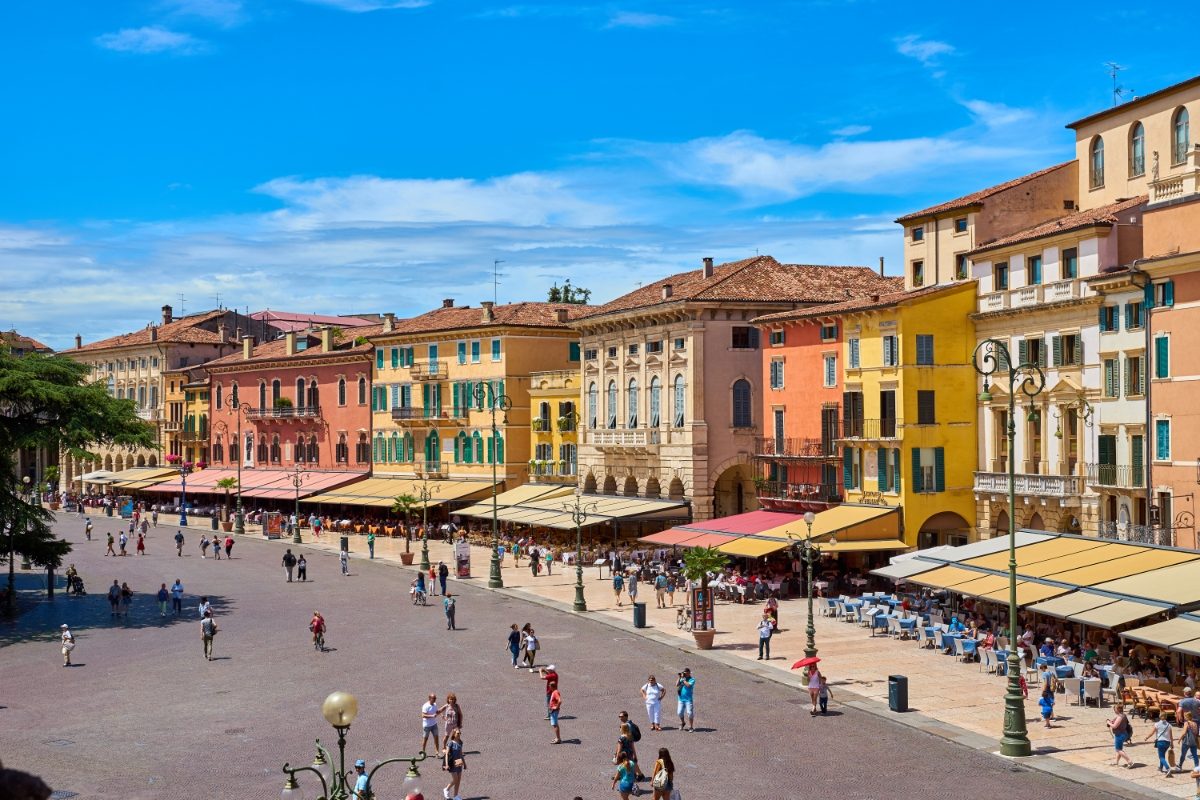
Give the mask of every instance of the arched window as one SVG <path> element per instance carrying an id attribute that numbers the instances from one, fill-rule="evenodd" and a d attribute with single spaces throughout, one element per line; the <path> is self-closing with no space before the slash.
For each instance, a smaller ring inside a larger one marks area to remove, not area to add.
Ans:
<path id="1" fill-rule="evenodd" d="M 264 409 L 269 407 L 267 401 L 267 386 L 265 381 L 260 381 L 259 386 L 258 404 L 260 409 Z"/>
<path id="2" fill-rule="evenodd" d="M 455 437 L 454 442 L 454 458 L 456 464 L 468 463 L 469 453 L 467 452 L 469 445 L 465 432 L 460 431 Z"/>
<path id="3" fill-rule="evenodd" d="M 616 429 L 618 411 L 618 390 L 615 380 L 610 380 L 607 391 L 607 427 L 611 429 Z"/>
<path id="4" fill-rule="evenodd" d="M 683 375 L 679 374 L 674 378 L 673 393 L 673 423 L 675 428 L 680 428 L 684 427 L 685 415 L 684 407 L 685 403 L 685 385 Z"/>
<path id="5" fill-rule="evenodd" d="M 414 461 L 415 457 L 415 451 L 414 440 L 411 432 L 405 432 L 403 439 L 403 450 L 399 459 L 406 463 L 410 463 Z"/>
<path id="6" fill-rule="evenodd" d="M 308 400 L 307 405 L 311 408 L 316 410 L 319 406 L 319 395 L 317 381 L 313 379 L 309 381 L 308 392 Z"/>
<path id="7" fill-rule="evenodd" d="M 296 381 L 296 390 L 295 405 L 297 408 L 301 408 L 305 406 L 305 393 L 306 381 L 302 378 L 298 378 Z"/>
<path id="8" fill-rule="evenodd" d="M 366 433 L 359 433 L 356 448 L 356 463 L 362 464 L 370 462 L 370 452 Z"/>
<path id="9" fill-rule="evenodd" d="M 230 463 L 235 464 L 240 461 L 242 457 L 240 443 L 236 437 L 231 439 L 230 444 Z"/>
<path id="10" fill-rule="evenodd" d="M 214 392 L 215 401 L 215 405 L 218 409 L 223 407 L 222 399 L 223 400 L 223 384 L 217 384 L 215 388 L 215 394 Z"/>
<path id="11" fill-rule="evenodd" d="M 598 411 L 598 388 L 595 382 L 591 382 L 588 387 L 587 398 L 588 427 L 591 429 L 597 429 Z"/>
<path id="12" fill-rule="evenodd" d="M 345 433 L 340 433 L 335 452 L 335 457 L 336 463 L 343 464 L 348 464 L 349 460 L 349 455 L 347 437 Z M 342 383 L 344 389 L 344 379 Z"/>
<path id="13" fill-rule="evenodd" d="M 212 459 L 214 463 L 222 463 L 224 460 L 224 449 L 221 435 L 218 433 L 214 439 L 212 450 Z"/>
<path id="14" fill-rule="evenodd" d="M 659 377 L 653 376 L 650 383 L 649 408 L 649 417 L 648 421 L 650 427 L 659 427 L 661 420 L 661 383 Z"/>
<path id="15" fill-rule="evenodd" d="M 1190 147 L 1189 124 L 1189 114 L 1186 108 L 1181 107 L 1176 112 L 1172 124 L 1172 164 L 1181 164 L 1186 160 Z"/>
<path id="16" fill-rule="evenodd" d="M 752 427 L 751 396 L 751 387 L 749 381 L 740 378 L 732 386 L 733 427 L 738 428 Z"/>
<path id="17" fill-rule="evenodd" d="M 639 393 L 638 384 L 636 378 L 631 378 L 628 383 L 627 390 L 627 428 L 632 429 L 637 428 L 639 419 L 638 415 L 639 397 Z"/>
<path id="18" fill-rule="evenodd" d="M 257 452 L 257 461 L 260 463 L 267 463 L 269 456 L 269 450 L 266 437 L 264 435 L 259 437 Z"/>
<path id="19" fill-rule="evenodd" d="M 233 408 L 237 409 L 240 405 L 238 385 L 236 381 L 231 383 L 231 400 Z"/>
<path id="20" fill-rule="evenodd" d="M 1104 145 L 1103 140 L 1100 136 L 1096 136 L 1093 140 L 1090 150 L 1090 188 L 1099 188 L 1104 186 Z"/>
<path id="21" fill-rule="evenodd" d="M 484 461 L 483 442 L 482 437 L 479 431 L 475 431 L 472 436 L 473 450 L 473 462 L 482 464 Z"/>
<path id="22" fill-rule="evenodd" d="M 317 464 L 319 460 L 319 452 L 317 439 L 315 435 L 310 435 L 307 450 L 307 461 L 312 464 Z"/>
<path id="23" fill-rule="evenodd" d="M 253 462 L 254 438 L 254 434 L 251 432 L 246 432 L 243 445 L 243 455 L 245 466 L 251 466 Z"/>
<path id="24" fill-rule="evenodd" d="M 434 465 L 438 463 L 440 459 L 440 440 L 438 434 L 435 430 L 431 430 L 426 437 L 424 448 L 424 459 L 427 465 Z"/>
<path id="25" fill-rule="evenodd" d="M 1139 122 L 1135 122 L 1131 129 L 1129 149 L 1130 156 L 1129 171 L 1131 177 L 1144 175 L 1145 171 L 1145 134 L 1143 125 Z"/>
<path id="26" fill-rule="evenodd" d="M 278 379 L 273 379 L 271 386 L 271 393 L 272 407 L 275 407 L 281 396 L 281 381 Z"/>
<path id="27" fill-rule="evenodd" d="M 402 443 L 398 432 L 393 432 L 390 437 L 390 441 L 388 445 L 387 463 L 397 463 L 403 461 L 403 454 Z"/>
<path id="28" fill-rule="evenodd" d="M 281 463 L 281 453 L 280 438 L 278 434 L 274 434 L 272 438 L 270 450 L 270 460 L 272 464 L 277 464 Z"/>
<path id="29" fill-rule="evenodd" d="M 358 382 L 358 405 L 364 405 L 367 403 L 367 383 L 365 377 L 359 377 Z"/>
<path id="30" fill-rule="evenodd" d="M 294 455 L 293 459 L 295 463 L 306 463 L 306 453 L 305 440 L 302 434 L 298 434 L 294 450 Z"/>
<path id="31" fill-rule="evenodd" d="M 347 402 L 347 387 L 345 377 L 339 378 L 337 392 L 338 390 L 338 406 L 345 406 Z"/>

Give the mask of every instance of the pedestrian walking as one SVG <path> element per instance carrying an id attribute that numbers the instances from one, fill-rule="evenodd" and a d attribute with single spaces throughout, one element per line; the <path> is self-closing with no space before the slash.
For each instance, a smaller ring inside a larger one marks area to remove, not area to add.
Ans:
<path id="1" fill-rule="evenodd" d="M 612 585 L 617 604 L 618 606 L 622 606 L 622 591 L 623 593 L 625 583 L 623 574 L 620 572 L 613 572 Z"/>
<path id="2" fill-rule="evenodd" d="M 437 595 L 438 591 L 437 572 L 436 565 L 430 564 L 427 583 L 430 595 Z M 442 595 L 444 596 L 445 592 L 443 590 Z"/>
<path id="3" fill-rule="evenodd" d="M 369 783 L 369 777 L 366 771 L 366 762 L 362 759 L 357 759 L 354 765 L 355 772 L 354 776 L 354 784 L 351 797 L 351 800 L 368 800 L 372 795 Z"/>
<path id="4" fill-rule="evenodd" d="M 147 518 L 143 517 L 140 523 L 140 530 L 143 535 L 147 535 L 150 526 Z"/>
<path id="5" fill-rule="evenodd" d="M 121 599 L 121 588 L 118 580 L 114 580 L 107 593 L 111 611 L 110 615 L 115 617 L 118 612 Z"/>
<path id="6" fill-rule="evenodd" d="M 202 640 L 205 660 L 212 661 L 213 641 L 219 629 L 210 610 L 205 612 L 204 617 L 201 622 L 202 632 Z"/>
<path id="7" fill-rule="evenodd" d="M 687 729 L 694 733 L 694 694 L 695 680 L 689 668 L 685 668 L 678 676 L 677 683 L 677 715 L 680 721 L 680 731 L 685 729 L 685 718 L 687 722 Z M 816 701 L 814 696 L 814 713 L 815 714 Z"/>
<path id="8" fill-rule="evenodd" d="M 661 731 L 661 701 L 665 690 L 663 686 L 657 683 L 655 676 L 651 674 L 640 690 L 645 706 L 651 730 L 656 731 Z"/>
<path id="9" fill-rule="evenodd" d="M 171 588 L 172 604 L 174 614 L 179 615 L 182 610 L 182 598 L 185 588 L 178 577 Z"/>
<path id="10" fill-rule="evenodd" d="M 553 552 L 550 548 L 546 548 L 544 552 L 544 558 L 547 576 L 552 575 L 552 567 L 554 560 Z"/>
<path id="11" fill-rule="evenodd" d="M 145 537 L 143 533 L 139 533 L 137 537 L 136 547 L 136 551 L 139 556 L 145 556 Z"/>
<path id="12" fill-rule="evenodd" d="M 420 747 L 420 752 L 427 752 L 426 748 L 428 741 L 432 736 L 434 748 L 437 749 L 439 744 L 438 717 L 439 711 L 436 694 L 429 694 L 427 703 L 422 706 L 421 712 L 422 724 L 422 743 Z"/>
<path id="13" fill-rule="evenodd" d="M 1159 759 L 1158 771 L 1169 777 L 1172 769 L 1168 759 L 1168 751 L 1172 748 L 1174 741 L 1172 724 L 1160 716 L 1143 741 L 1154 740 Z"/>
<path id="14" fill-rule="evenodd" d="M 296 558 L 288 547 L 282 558 L 282 566 L 284 566 L 287 582 L 293 582 L 293 571 L 297 562 Z"/>
<path id="15" fill-rule="evenodd" d="M 369 532 L 367 538 L 367 543 L 369 551 L 369 557 L 372 561 L 375 557 L 375 535 L 373 532 Z"/>
<path id="16" fill-rule="evenodd" d="M 460 730 L 456 729 L 447 739 L 447 745 L 445 749 L 443 760 L 443 770 L 449 774 L 449 783 L 444 787 L 443 794 L 444 798 L 452 798 L 452 800 L 461 800 L 460 789 L 462 774 L 466 767 Z"/>
<path id="17" fill-rule="evenodd" d="M 67 624 L 60 625 L 61 637 L 61 650 L 64 662 L 63 667 L 71 667 L 71 653 L 75 647 L 75 638 Z"/>
<path id="18" fill-rule="evenodd" d="M 533 628 L 529 627 L 524 636 L 525 655 L 526 665 L 531 673 L 533 672 L 539 644 Z"/>
<path id="19" fill-rule="evenodd" d="M 453 596 L 446 594 L 443 601 L 444 612 L 447 622 L 447 630 L 456 630 L 455 616 L 456 612 L 456 602 Z"/>
<path id="20" fill-rule="evenodd" d="M 668 607 L 674 607 L 674 594 L 677 588 L 677 581 L 676 577 L 672 575 L 667 577 L 667 597 Z"/>
<path id="21" fill-rule="evenodd" d="M 1055 700 L 1053 688 L 1045 687 L 1039 700 L 1040 713 L 1044 723 L 1044 728 L 1052 728 L 1051 721 L 1053 717 L 1053 713 Z"/>
<path id="22" fill-rule="evenodd" d="M 348 552 L 345 548 L 342 548 L 339 554 L 339 558 L 342 576 L 349 576 L 349 568 L 348 561 L 349 557 Z"/>
<path id="23" fill-rule="evenodd" d="M 167 606 L 170 594 L 165 583 L 162 583 L 159 591 L 156 596 L 160 610 L 160 616 L 166 616 L 167 612 Z"/>
<path id="24" fill-rule="evenodd" d="M 653 800 L 670 800 L 675 788 L 673 782 L 675 769 L 668 748 L 659 748 L 658 757 L 652 769 L 651 778 L 651 785 L 653 792 Z"/>
<path id="25" fill-rule="evenodd" d="M 302 553 L 296 563 L 297 577 L 300 581 L 305 582 L 307 581 L 307 561 L 305 556 Z"/>
<path id="26" fill-rule="evenodd" d="M 93 525 L 90 519 L 86 521 L 85 528 L 85 535 L 87 540 L 91 542 L 93 527 Z"/>
<path id="27" fill-rule="evenodd" d="M 198 616 L 202 619 L 207 615 L 212 615 L 212 607 L 208 597 L 203 595 L 200 599 L 198 606 Z"/>
<path id="28" fill-rule="evenodd" d="M 621 723 L 613 759 L 614 764 L 619 763 L 622 757 L 626 758 L 634 778 L 635 782 L 642 777 L 638 767 L 636 750 L 630 726 L 626 723 Z"/>
<path id="29" fill-rule="evenodd" d="M 626 591 L 630 599 L 631 604 L 636 602 L 639 591 L 638 573 L 636 569 L 631 571 L 627 580 L 627 587 Z"/>
<path id="30" fill-rule="evenodd" d="M 114 544 L 115 540 L 112 533 L 108 532 L 106 535 L 107 539 L 107 548 L 104 555 L 107 556 L 111 555 L 115 557 L 117 554 L 114 549 Z"/>
<path id="31" fill-rule="evenodd" d="M 121 584 L 121 610 L 123 616 L 128 617 L 128 614 L 133 595 L 133 591 L 126 581 Z"/>
<path id="32" fill-rule="evenodd" d="M 641 741 L 642 736 L 639 727 L 630 719 L 627 711 L 622 710 L 618 714 L 618 718 L 622 732 L 628 729 L 628 735 L 635 748 L 637 743 Z M 638 763 L 636 749 L 633 752 L 632 759 L 635 766 L 636 780 L 641 781 L 646 780 L 646 776 L 642 772 Z"/>
<path id="33" fill-rule="evenodd" d="M 517 542 L 513 542 L 510 546 L 510 551 L 512 555 L 514 563 L 514 566 L 519 566 L 520 550 L 519 544 Z"/>
<path id="34" fill-rule="evenodd" d="M 535 550 L 530 555 L 530 565 L 531 573 L 534 578 L 538 577 L 540 570 L 540 560 Z"/>
<path id="35" fill-rule="evenodd" d="M 510 626 L 511 628 L 507 638 L 508 648 L 511 655 L 512 665 L 515 668 L 519 668 L 518 661 L 521 645 L 522 635 L 515 623 Z"/>
<path id="36" fill-rule="evenodd" d="M 667 587 L 667 580 L 666 575 L 660 572 L 655 577 L 654 584 L 657 608 L 667 608 L 665 599 Z"/>
<path id="37" fill-rule="evenodd" d="M 1195 768 L 1200 770 L 1200 755 L 1197 750 L 1198 740 L 1200 736 L 1200 730 L 1192 712 L 1184 712 L 1184 727 L 1181 734 L 1178 764 L 1179 771 L 1183 770 L 1183 763 L 1189 752 L 1193 759 Z"/>
<path id="38" fill-rule="evenodd" d="M 814 716 L 817 714 L 819 698 L 820 683 L 822 676 L 819 669 L 814 664 L 808 668 L 807 688 L 810 696 L 811 703 L 810 716 Z"/>
<path id="39" fill-rule="evenodd" d="M 818 692 L 818 697 L 819 709 L 821 714 L 827 714 L 828 703 L 832 693 L 827 681 L 826 675 L 822 674 L 820 678 L 820 686 Z"/>
<path id="40" fill-rule="evenodd" d="M 152 523 L 154 527 L 157 527 L 158 522 L 159 512 L 157 504 L 153 508 L 151 516 Z"/>
<path id="41" fill-rule="evenodd" d="M 441 710 L 445 728 L 444 740 L 442 750 L 446 749 L 449 745 L 452 735 L 461 729 L 463 722 L 463 717 L 455 692 L 447 693 L 446 701 Z"/>
<path id="42" fill-rule="evenodd" d="M 314 648 L 319 652 L 326 652 L 324 637 L 327 627 L 325 620 L 319 611 L 314 611 L 309 625 L 309 629 L 312 634 Z"/>
<path id="43" fill-rule="evenodd" d="M 185 542 L 185 538 L 181 531 L 177 531 L 174 538 L 177 549 L 177 556 L 182 558 L 182 552 Z"/>
<path id="44" fill-rule="evenodd" d="M 550 697 L 553 691 L 557 689 L 559 685 L 559 676 L 554 665 L 552 664 L 540 669 L 539 674 L 541 679 L 545 681 L 546 711 L 546 719 L 550 719 Z"/>
<path id="45" fill-rule="evenodd" d="M 437 576 L 441 591 L 444 596 L 447 592 L 447 581 L 449 573 L 448 567 L 444 561 L 438 561 Z"/>
<path id="46" fill-rule="evenodd" d="M 234 540 L 232 536 L 227 536 L 224 541 L 224 547 L 227 560 L 231 558 L 231 551 L 234 544 Z"/>
<path id="47" fill-rule="evenodd" d="M 770 618 L 764 615 L 758 625 L 758 660 L 770 660 L 770 644 L 774 629 L 772 624 Z"/>
<path id="48" fill-rule="evenodd" d="M 221 560 L 222 545 L 219 536 L 214 536 L 210 542 L 213 552 L 215 560 Z"/>
<path id="49" fill-rule="evenodd" d="M 562 701 L 562 697 L 556 683 L 548 698 L 548 718 L 556 739 L 550 743 L 559 745 L 562 741 L 561 737 L 560 716 Z"/>
<path id="50" fill-rule="evenodd" d="M 119 537 L 119 544 L 120 556 L 123 557 L 127 555 L 127 550 L 128 536 L 123 530 Z"/>
<path id="51" fill-rule="evenodd" d="M 199 545 L 201 551 L 202 559 L 206 559 L 209 545 L 209 541 L 206 535 L 202 534 L 202 536 Z"/>
<path id="52" fill-rule="evenodd" d="M 612 780 L 612 788 L 618 792 L 622 800 L 629 800 L 630 795 L 636 788 L 633 766 L 629 762 L 628 756 L 620 752 L 614 760 L 616 771 Z"/>
<path id="53" fill-rule="evenodd" d="M 1124 751 L 1124 747 L 1132 735 L 1132 726 L 1122 704 L 1116 704 L 1114 708 L 1115 715 L 1110 719 L 1106 720 L 1106 724 L 1112 734 L 1115 759 L 1113 766 L 1120 766 L 1123 758 L 1127 768 L 1133 768 L 1133 763 L 1128 754 Z"/>

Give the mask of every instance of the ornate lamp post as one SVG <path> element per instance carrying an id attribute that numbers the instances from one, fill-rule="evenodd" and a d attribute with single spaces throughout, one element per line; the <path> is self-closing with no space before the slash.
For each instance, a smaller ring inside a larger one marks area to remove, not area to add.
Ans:
<path id="1" fill-rule="evenodd" d="M 821 554 L 820 547 L 812 542 L 812 527 L 816 515 L 811 511 L 805 513 L 803 518 L 807 528 L 807 534 L 805 539 L 793 545 L 797 550 L 799 559 L 806 564 L 807 586 L 807 610 L 806 643 L 804 654 L 806 658 L 815 657 L 818 651 L 815 642 L 815 630 L 813 608 L 813 565 L 820 560 Z M 789 532 L 789 538 L 798 538 Z M 836 544 L 835 540 L 831 539 L 831 544 Z"/>
<path id="2" fill-rule="evenodd" d="M 237 420 L 236 432 L 237 442 L 237 461 L 236 465 L 237 483 L 235 521 L 234 532 L 242 536 L 245 532 L 243 504 L 242 499 L 242 478 L 241 474 L 244 458 L 242 450 L 245 444 L 242 434 L 242 415 L 253 410 L 249 406 L 241 404 L 235 392 L 231 392 L 229 396 L 224 400 L 224 405 L 235 412 Z"/>
<path id="3" fill-rule="evenodd" d="M 294 527 L 292 542 L 296 544 L 302 544 L 300 529 L 299 500 L 298 495 L 300 486 L 303 484 L 305 476 L 307 472 L 301 465 L 297 464 L 293 469 L 291 473 L 290 479 L 294 487 L 295 493 L 294 515 L 296 519 L 296 524 Z"/>
<path id="4" fill-rule="evenodd" d="M 428 572 L 430 568 L 428 545 L 427 513 L 428 503 L 432 496 L 433 492 L 428 486 L 428 481 L 425 477 L 420 484 L 413 483 L 413 488 L 416 495 L 422 502 L 422 546 L 420 568 L 423 574 Z"/>
<path id="5" fill-rule="evenodd" d="M 584 594 L 582 552 L 582 524 L 587 520 L 587 516 L 598 508 L 598 504 L 594 502 L 585 504 L 582 500 L 582 491 L 576 487 L 573 503 L 564 504 L 564 509 L 569 512 L 576 527 L 577 540 L 575 597 L 573 611 L 581 613 L 586 612 L 587 608 Z"/>
<path id="6" fill-rule="evenodd" d="M 493 482 L 492 487 L 492 526 L 493 540 L 491 550 L 490 574 L 488 584 L 489 588 L 503 588 L 498 551 L 499 543 L 498 539 L 497 468 L 497 452 L 500 447 L 499 431 L 497 426 L 496 413 L 498 407 L 503 414 L 502 423 L 507 426 L 507 413 L 512 407 L 511 398 L 503 393 L 498 393 L 491 382 L 477 384 L 473 389 L 474 398 L 482 411 L 485 403 L 490 405 L 493 448 L 492 467 Z"/>
<path id="7" fill-rule="evenodd" d="M 329 695 L 322 704 L 322 715 L 335 729 L 338 739 L 338 759 L 336 767 L 332 764 L 333 755 L 316 740 L 316 755 L 311 766 L 291 767 L 289 763 L 284 763 L 282 770 L 288 776 L 280 800 L 304 800 L 304 796 L 296 777 L 298 773 L 309 772 L 316 774 L 321 784 L 321 792 L 317 800 L 349 800 L 356 797 L 353 793 L 354 776 L 353 771 L 347 772 L 345 758 L 346 734 L 357 714 L 357 699 L 348 693 L 338 691 Z M 416 765 L 428 757 L 423 750 L 417 755 L 384 759 L 368 772 L 368 798 L 374 798 L 376 794 L 370 789 L 375 773 L 384 766 L 394 763 L 408 762 L 408 768 L 400 796 L 406 798 L 420 794 L 420 774 Z"/>
<path id="8" fill-rule="evenodd" d="M 1026 726 L 1024 704 L 1020 686 L 1020 660 L 1015 647 L 1018 625 L 1017 588 L 1015 542 L 1015 406 L 1016 394 L 1018 390 L 1031 400 L 1045 389 L 1045 375 L 1037 364 L 1027 361 L 1017 364 L 1013 363 L 1007 346 L 999 340 L 985 339 L 976 348 L 973 355 L 973 364 L 977 372 L 983 376 L 983 389 L 979 396 L 980 403 L 989 403 L 992 399 L 989 387 L 989 380 L 1008 379 L 1007 445 L 1008 449 L 1009 551 L 1009 632 L 1011 643 L 1007 663 L 1007 691 L 1005 697 L 1004 727 L 1001 742 L 1001 755 L 1013 757 L 1030 756 L 1031 749 Z"/>
<path id="9" fill-rule="evenodd" d="M 32 505 L 31 484 L 31 478 L 27 475 L 22 478 L 23 491 L 26 503 Z M 12 564 L 12 560 L 15 553 L 15 541 L 16 527 L 14 524 L 10 530 L 10 564 Z M 21 568 L 23 570 L 31 570 L 32 566 L 27 553 L 23 553 Z"/>
<path id="10" fill-rule="evenodd" d="M 192 470 L 193 466 L 192 462 L 183 461 L 180 457 L 176 456 L 177 461 L 175 465 L 181 477 L 181 494 L 180 517 L 179 522 L 180 526 L 187 526 L 188 524 L 186 509 L 186 479 Z"/>

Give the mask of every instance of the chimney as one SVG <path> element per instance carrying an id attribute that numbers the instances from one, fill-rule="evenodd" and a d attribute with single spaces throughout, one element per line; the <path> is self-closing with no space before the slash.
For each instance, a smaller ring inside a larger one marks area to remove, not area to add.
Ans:
<path id="1" fill-rule="evenodd" d="M 248 360 L 251 358 L 253 346 L 253 337 L 249 336 L 242 336 L 241 340 L 243 351 L 243 359 Z"/>
<path id="2" fill-rule="evenodd" d="M 332 352 L 333 348 L 333 329 L 329 326 L 325 326 L 319 330 L 321 340 L 322 352 Z"/>
<path id="3" fill-rule="evenodd" d="M 673 292 L 673 287 L 671 283 L 667 283 L 662 285 L 662 299 L 666 300 L 671 297 Z"/>
<path id="4" fill-rule="evenodd" d="M 704 278 L 712 278 L 714 270 L 713 259 L 712 257 L 703 257 L 703 274 Z"/>
<path id="5" fill-rule="evenodd" d="M 152 325 L 150 327 L 150 342 L 157 342 L 157 330 L 158 326 Z"/>
<path id="6" fill-rule="evenodd" d="M 442 308 L 450 308 L 454 307 L 454 299 L 452 298 L 443 299 Z"/>
<path id="7" fill-rule="evenodd" d="M 241 341 L 243 337 L 243 332 L 242 328 L 238 325 L 235 332 L 235 340 Z"/>
<path id="8" fill-rule="evenodd" d="M 564 308 L 558 308 L 555 310 L 556 320 L 560 324 L 566 324 L 568 320 L 568 309 Z"/>
<path id="9" fill-rule="evenodd" d="M 395 325 L 395 313 L 389 312 L 384 314 L 383 328 L 383 332 L 393 332 Z"/>
<path id="10" fill-rule="evenodd" d="M 218 323 L 217 330 L 219 339 L 222 343 L 226 341 L 226 326 L 223 320 Z"/>
<path id="11" fill-rule="evenodd" d="M 294 355 L 296 351 L 296 341 L 297 339 L 295 330 L 285 332 L 285 354 L 289 356 Z"/>
<path id="12" fill-rule="evenodd" d="M 171 323 L 173 318 L 172 316 L 173 310 L 171 305 L 163 305 L 161 309 L 162 319 L 162 324 L 167 324 Z"/>
<path id="13" fill-rule="evenodd" d="M 75 336 L 75 348 L 79 350 L 82 346 L 82 342 L 81 335 L 77 334 Z"/>
<path id="14" fill-rule="evenodd" d="M 884 278 L 884 271 L 885 259 L 881 256 L 879 259 L 879 275 Z"/>
<path id="15" fill-rule="evenodd" d="M 485 301 L 481 303 L 482 311 L 482 321 L 484 324 L 493 322 L 495 318 L 494 311 L 494 303 L 491 301 Z"/>

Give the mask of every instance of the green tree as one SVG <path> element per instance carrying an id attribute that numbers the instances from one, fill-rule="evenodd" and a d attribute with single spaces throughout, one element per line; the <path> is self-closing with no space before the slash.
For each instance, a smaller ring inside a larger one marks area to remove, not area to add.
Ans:
<path id="1" fill-rule="evenodd" d="M 555 283 L 548 292 L 548 302 L 585 305 L 589 302 L 592 291 L 589 289 L 572 286 L 568 278 L 561 288 Z"/>
<path id="2" fill-rule="evenodd" d="M 17 453 L 23 448 L 47 447 L 89 460 L 97 457 L 86 449 L 97 445 L 114 445 L 148 449 L 156 444 L 152 427 L 137 417 L 133 400 L 110 398 L 103 383 L 87 383 L 88 367 L 63 356 L 37 354 L 15 357 L 9 350 L 0 348 L 0 476 L 14 475 Z M 0 563 L 7 561 L 9 568 L 9 607 L 14 601 L 14 563 L 17 556 L 27 557 L 34 565 L 49 569 L 58 568 L 71 548 L 67 542 L 57 539 L 50 527 L 54 515 L 28 502 L 21 487 L 7 478 L 0 482 Z"/>
<path id="3" fill-rule="evenodd" d="M 420 501 L 412 494 L 405 493 L 395 496 L 392 511 L 400 514 L 402 518 L 402 526 L 404 530 L 405 538 L 406 553 L 410 552 L 410 548 L 411 538 L 408 523 L 410 515 Z"/>
<path id="4" fill-rule="evenodd" d="M 718 572 L 725 567 L 728 562 L 728 556 L 714 547 L 696 547 L 685 550 L 683 557 L 683 565 L 682 572 L 685 578 L 693 582 L 698 581 L 705 597 L 708 597 L 709 574 Z M 696 614 L 693 614 L 693 629 L 697 622 Z"/>
<path id="5" fill-rule="evenodd" d="M 229 496 L 231 491 L 238 487 L 237 478 L 232 476 L 218 480 L 215 485 L 216 488 L 224 491 L 225 498 L 224 507 L 224 513 L 223 517 L 225 521 L 229 521 Z"/>

